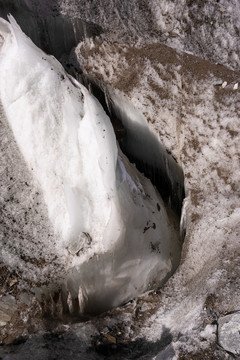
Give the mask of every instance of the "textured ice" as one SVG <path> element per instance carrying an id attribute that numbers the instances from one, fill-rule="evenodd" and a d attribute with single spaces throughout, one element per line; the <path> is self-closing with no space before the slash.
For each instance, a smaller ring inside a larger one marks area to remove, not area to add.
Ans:
<path id="1" fill-rule="evenodd" d="M 58 276 L 65 277 L 64 284 L 65 297 L 71 311 L 99 312 L 120 304 L 134 296 L 158 285 L 167 279 L 177 266 L 179 260 L 180 248 L 178 229 L 173 215 L 165 207 L 163 201 L 150 182 L 132 166 L 118 148 L 111 123 L 98 101 L 79 83 L 68 75 L 57 61 L 40 50 L 23 33 L 11 16 L 10 24 L 4 20 L 0 21 L 1 40 L 0 63 L 1 71 L 0 96 L 7 119 L 30 171 L 41 188 L 48 211 L 48 215 L 57 236 L 56 251 L 57 256 L 61 255 L 61 261 L 65 271 Z M 46 239 L 43 245 L 47 248 L 51 246 Z M 76 310 L 73 305 L 76 298 L 78 302 Z M 9 258 L 6 253 L 3 261 L 7 262 Z M 39 248 L 35 248 L 36 256 Z"/>

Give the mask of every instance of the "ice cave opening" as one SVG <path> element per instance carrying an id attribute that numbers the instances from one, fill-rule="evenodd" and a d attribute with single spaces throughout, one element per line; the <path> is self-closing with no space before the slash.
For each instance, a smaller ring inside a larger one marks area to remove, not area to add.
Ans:
<path id="1" fill-rule="evenodd" d="M 146 291 L 157 288 L 167 281 L 176 269 L 180 260 L 182 241 L 180 230 L 181 209 L 184 196 L 184 178 L 182 169 L 171 155 L 160 143 L 156 135 L 149 129 L 146 119 L 125 99 L 124 95 L 109 88 L 86 76 L 81 75 L 82 83 L 68 74 L 56 59 L 40 50 L 20 29 L 12 16 L 9 21 L 1 20 L 0 25 L 1 40 L 0 55 L 1 76 L 0 89 L 0 97 L 6 119 L 30 172 L 41 190 L 48 210 L 48 216 L 58 237 L 54 250 L 64 270 L 60 272 L 57 286 L 60 290 L 64 310 L 73 314 L 91 313 L 96 314 L 120 305 Z M 68 29 L 64 26 L 64 37 L 58 36 L 50 20 L 51 36 L 44 38 L 49 42 L 47 48 L 61 49 L 53 54 L 66 62 L 64 42 Z M 36 295 L 54 298 L 50 293 L 56 290 L 56 284 L 36 289 Z M 43 34 L 45 24 L 32 21 L 32 34 Z M 52 246 L 47 239 L 45 245 L 46 250 Z M 11 261 L 11 266 L 18 266 L 17 256 L 15 262 Z M 9 262 L 7 251 L 3 262 Z M 26 276 L 31 276 L 28 270 L 26 265 Z M 114 134 L 113 127 L 117 135 L 118 143 Z M 35 252 L 39 251 L 36 243 Z"/>

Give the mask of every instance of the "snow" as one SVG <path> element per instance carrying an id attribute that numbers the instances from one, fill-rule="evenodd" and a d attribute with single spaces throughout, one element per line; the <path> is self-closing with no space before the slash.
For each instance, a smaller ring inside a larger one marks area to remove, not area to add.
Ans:
<path id="1" fill-rule="evenodd" d="M 216 336 L 217 329 L 217 325 L 212 325 L 208 324 L 202 332 L 200 332 L 200 336 L 205 340 L 215 340 Z"/>
<path id="2" fill-rule="evenodd" d="M 233 89 L 239 78 L 239 72 L 233 72 L 223 67 L 209 63 L 191 55 L 177 51 L 156 43 L 145 44 L 141 47 L 124 44 L 124 54 L 119 44 L 111 44 L 104 40 L 100 45 L 96 40 L 90 42 L 96 46 L 89 52 L 89 41 L 85 40 L 75 50 L 84 71 L 106 83 L 113 101 L 120 98 L 123 110 L 128 108 L 124 105 L 131 102 L 148 121 L 148 131 L 152 131 L 171 152 L 182 166 L 185 174 L 185 186 L 186 194 L 181 221 L 186 232 L 180 266 L 161 291 L 160 295 L 156 296 L 158 303 L 155 307 L 149 304 L 152 298 L 147 297 L 143 300 L 146 310 L 141 314 L 144 319 L 139 336 L 152 341 L 160 338 L 166 327 L 173 336 L 173 344 L 176 352 L 183 351 L 191 354 L 207 348 L 216 342 L 216 334 L 210 335 L 210 328 L 205 331 L 206 323 L 212 324 L 220 314 L 238 309 L 239 297 L 239 283 L 238 279 L 239 265 L 239 198 L 239 89 Z M 117 69 L 114 74 L 108 72 L 108 67 Z M 215 299 L 209 310 L 208 300 Z M 99 72 L 100 67 L 105 69 L 105 73 Z M 203 333 L 207 340 L 202 339 Z M 225 87 L 220 86 L 227 82 Z"/>
<path id="3" fill-rule="evenodd" d="M 86 1 L 68 0 L 42 0 L 40 4 L 37 0 L 9 0 L 0 11 L 1 16 L 5 17 L 8 12 L 14 12 L 13 14 L 23 29 L 33 40 L 39 46 L 47 46 L 45 50 L 51 52 L 60 59 L 63 53 L 68 53 L 78 42 L 87 37 L 98 35 L 102 38 L 107 38 L 112 42 L 137 44 L 141 46 L 145 42 L 160 42 L 175 49 L 196 55 L 216 63 L 220 63 L 234 69 L 239 69 L 239 54 L 240 42 L 238 34 L 240 6 L 238 0 L 204 1 L 200 3 L 187 0 L 181 0 L 176 3 L 166 0 L 159 2 L 155 0 L 148 1 L 144 0 L 139 4 L 126 1 L 106 1 L 102 0 L 100 5 Z"/>
<path id="4" fill-rule="evenodd" d="M 84 1 L 80 3 L 75 0 L 61 0 L 61 12 L 72 17 L 81 14 L 82 19 L 93 22 L 101 26 L 105 31 L 105 35 L 111 41 L 119 43 L 124 42 L 128 42 L 135 46 L 147 42 L 163 43 L 175 49 L 196 55 L 216 63 L 220 63 L 234 69 L 239 69 L 239 54 L 240 44 L 238 31 L 239 27 L 239 22 L 240 6 L 238 0 L 204 1 L 200 2 L 181 0 L 176 3 L 168 0 L 164 0 L 160 2 L 155 0 L 147 1 L 143 1 L 141 5 L 124 1 L 112 1 L 108 2 L 102 1 L 101 6 L 97 7 L 93 4 Z M 112 63 L 108 66 L 111 70 Z"/>
<path id="5" fill-rule="evenodd" d="M 128 161 L 118 148 L 111 123 L 100 104 L 82 85 L 65 73 L 64 69 L 52 56 L 48 56 L 35 46 L 21 31 L 14 19 L 10 16 L 10 24 L 1 19 L 1 28 L 2 44 L 0 56 L 1 74 L 0 95 L 5 114 L 16 140 L 34 180 L 41 189 L 48 211 L 48 215 L 58 239 L 55 243 L 55 252 L 64 270 L 59 275 L 67 303 L 70 311 L 75 311 L 73 303 L 78 298 L 78 312 L 100 312 L 120 304 L 141 293 L 162 284 L 178 266 L 181 246 L 175 218 L 165 207 L 163 201 L 148 179 L 144 178 Z M 10 263 L 8 250 L 2 249 L 2 260 L 6 263 Z M 40 255 L 41 243 L 33 248 L 37 259 Z M 53 250 L 48 238 L 44 238 L 44 248 Z M 36 278 L 36 273 L 28 267 L 28 277 Z M 17 255 L 13 262 L 18 266 Z M 20 243 L 15 251 L 20 251 Z M 41 297 L 41 288 L 38 292 Z"/>

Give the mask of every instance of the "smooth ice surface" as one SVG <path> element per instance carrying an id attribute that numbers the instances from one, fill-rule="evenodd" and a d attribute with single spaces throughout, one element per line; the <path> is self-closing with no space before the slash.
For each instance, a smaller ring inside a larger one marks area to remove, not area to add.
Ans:
<path id="1" fill-rule="evenodd" d="M 0 95 L 5 114 L 21 151 L 36 183 L 40 185 L 48 211 L 48 215 L 58 237 L 56 245 L 56 255 L 61 257 L 64 272 L 58 275 L 65 278 L 64 287 L 70 311 L 99 312 L 118 305 L 134 296 L 160 284 L 169 277 L 178 264 L 180 252 L 178 229 L 173 215 L 165 207 L 163 201 L 150 182 L 139 173 L 128 161 L 118 148 L 110 121 L 97 100 L 80 84 L 66 73 L 62 67 L 52 56 L 48 56 L 34 45 L 22 32 L 11 16 L 9 23 L 2 19 L 0 23 L 1 44 L 0 53 L 0 66 L 1 70 Z M 3 261 L 8 262 L 9 254 L 3 253 Z M 34 250 L 36 257 L 39 251 L 37 245 Z M 73 304 L 77 298 L 78 302 L 77 310 Z M 45 248 L 51 247 L 46 238 Z"/>

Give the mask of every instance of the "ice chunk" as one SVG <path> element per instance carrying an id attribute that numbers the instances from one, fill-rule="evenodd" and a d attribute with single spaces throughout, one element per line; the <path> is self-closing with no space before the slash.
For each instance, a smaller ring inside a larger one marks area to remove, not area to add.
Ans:
<path id="1" fill-rule="evenodd" d="M 88 92 L 86 88 L 67 74 L 57 60 L 41 51 L 23 33 L 11 16 L 10 24 L 4 20 L 0 20 L 1 45 L 0 50 L 0 67 L 1 71 L 0 96 L 6 116 L 29 169 L 40 186 L 48 209 L 48 214 L 59 240 L 56 246 L 56 253 L 61 253 L 64 270 L 58 277 L 65 277 L 63 288 L 66 293 L 66 302 L 71 312 L 76 312 L 76 302 L 78 302 L 78 311 L 99 312 L 118 305 L 147 290 L 158 286 L 166 280 L 178 265 L 180 253 L 179 228 L 174 216 L 164 203 L 149 180 L 139 173 L 118 148 L 110 120 L 97 100 Z M 50 240 L 46 239 L 46 248 Z"/>

